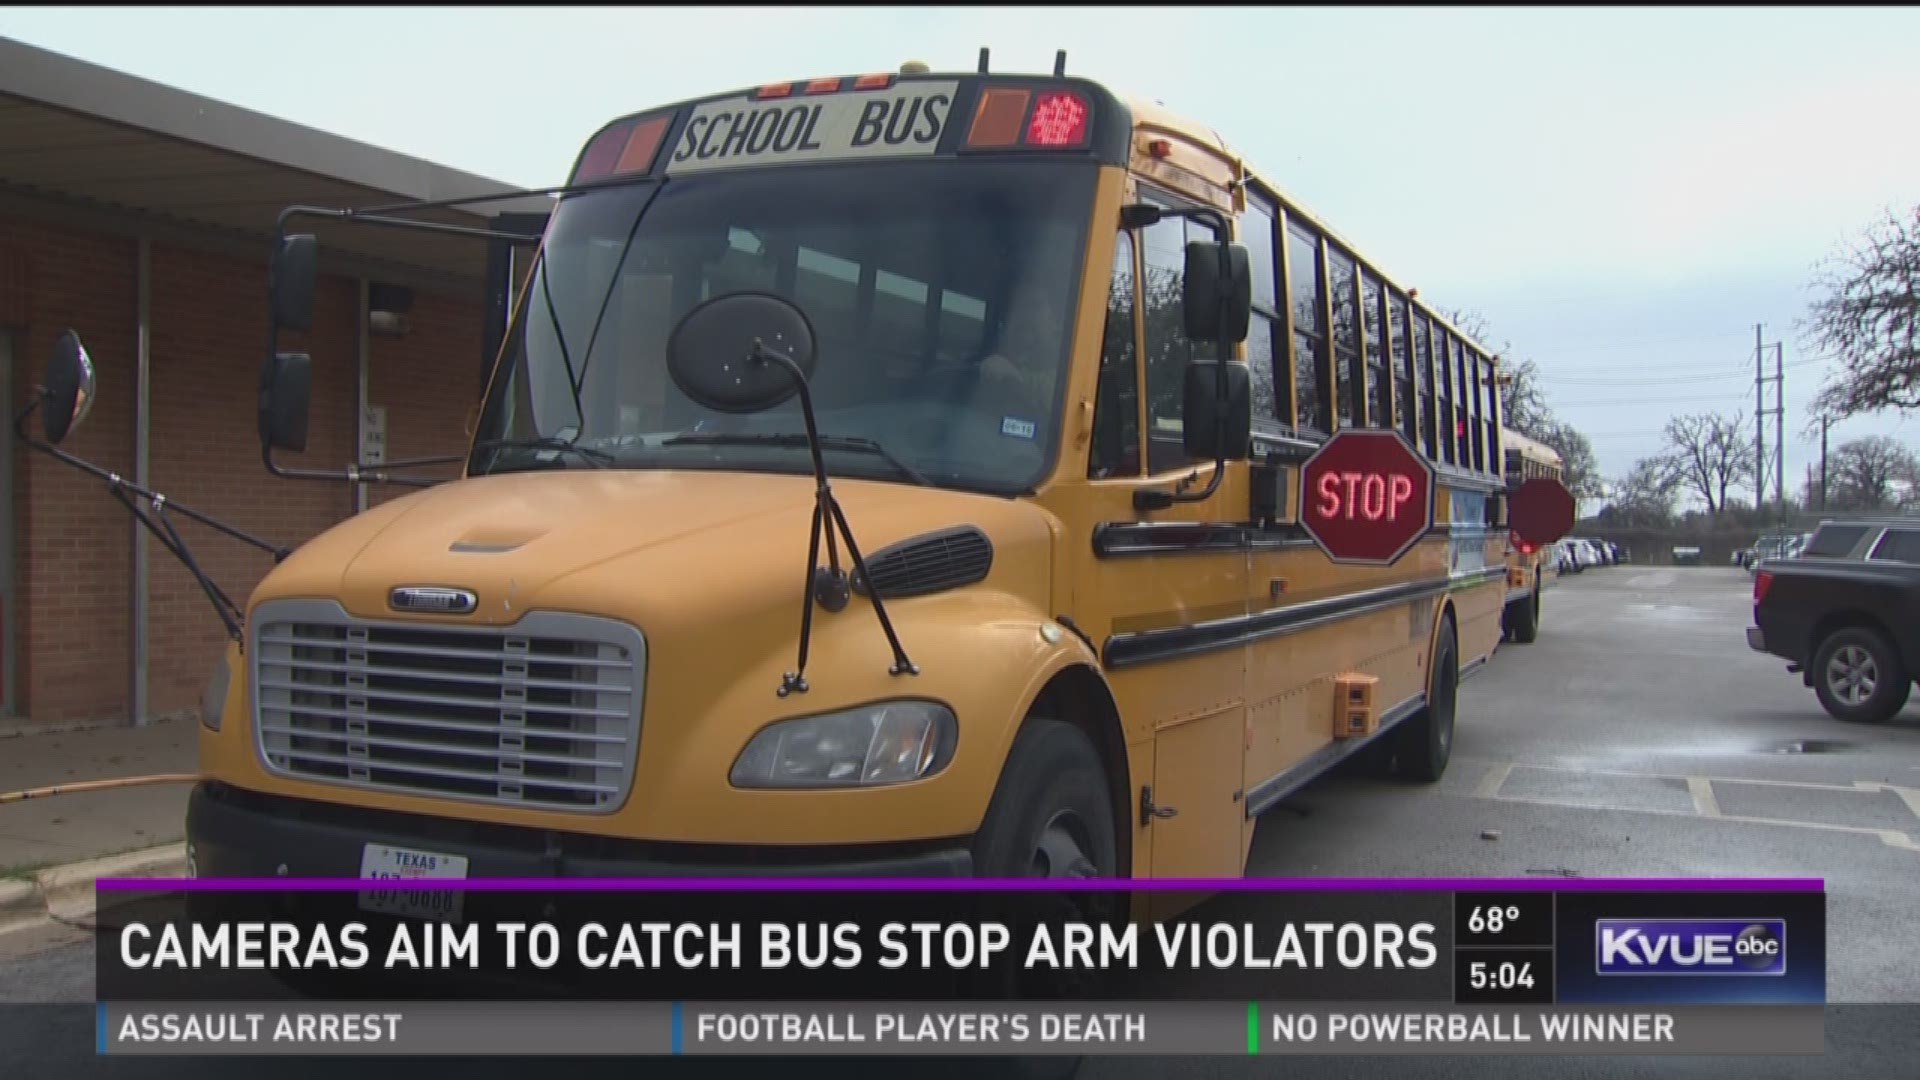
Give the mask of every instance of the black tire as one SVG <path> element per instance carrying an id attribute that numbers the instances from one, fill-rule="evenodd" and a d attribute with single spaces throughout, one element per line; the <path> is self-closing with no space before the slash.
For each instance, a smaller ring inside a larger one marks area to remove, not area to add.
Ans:
<path id="1" fill-rule="evenodd" d="M 1910 677 L 1893 645 L 1878 631 L 1862 627 L 1847 627 L 1829 634 L 1818 647 L 1810 673 L 1821 707 L 1838 720 L 1863 723 L 1883 723 L 1897 714 L 1907 702 L 1911 688 Z"/>
<path id="2" fill-rule="evenodd" d="M 1540 596 L 1536 580 L 1536 587 L 1528 597 L 1513 604 L 1508 605 L 1506 623 L 1509 636 L 1516 643 L 1532 643 L 1537 639 L 1540 610 Z"/>
<path id="3" fill-rule="evenodd" d="M 1112 798 L 1102 764 L 1094 745 L 1078 727 L 1055 719 L 1030 718 L 1016 737 L 982 825 L 972 845 L 975 873 L 983 877 L 1117 877 L 1117 846 Z M 994 1070 L 1013 1080 L 1065 1080 L 1077 1072 L 1084 1058 L 1076 1056 L 1035 1056 L 994 1060 Z M 1021 997 L 1018 987 L 1000 987 L 1010 1001 Z M 1078 912 L 1078 916 L 1098 918 L 1107 913 Z"/>
<path id="4" fill-rule="evenodd" d="M 1458 658 L 1456 632 L 1451 620 L 1443 620 L 1432 656 L 1427 704 L 1415 715 L 1402 722 L 1396 738 L 1396 770 L 1402 778 L 1419 782 L 1434 782 L 1442 777 L 1449 761 L 1453 742 L 1458 681 Z"/>

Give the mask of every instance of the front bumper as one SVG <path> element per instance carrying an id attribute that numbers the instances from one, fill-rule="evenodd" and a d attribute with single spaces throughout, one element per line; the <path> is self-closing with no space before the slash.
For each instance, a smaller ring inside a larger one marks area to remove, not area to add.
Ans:
<path id="1" fill-rule="evenodd" d="M 191 793 L 187 819 L 188 852 L 193 876 L 211 878 L 353 878 L 359 876 L 364 846 L 370 843 L 465 857 L 471 878 L 612 877 L 643 878 L 735 877 L 963 877 L 972 874 L 971 853 L 964 840 L 822 849 L 644 842 L 381 811 L 249 792 L 214 781 L 202 781 Z"/>
<path id="2" fill-rule="evenodd" d="M 1764 634 L 1761 628 L 1756 626 L 1749 626 L 1745 632 L 1748 645 L 1752 650 L 1764 653 L 1768 651 L 1765 643 Z"/>

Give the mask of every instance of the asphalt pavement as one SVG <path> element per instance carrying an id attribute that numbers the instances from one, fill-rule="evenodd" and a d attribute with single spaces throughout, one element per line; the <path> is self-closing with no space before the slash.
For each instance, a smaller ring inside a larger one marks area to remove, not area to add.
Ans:
<path id="1" fill-rule="evenodd" d="M 1828 1056 L 1793 1059 L 1454 1057 L 1236 1059 L 1092 1059 L 1079 1080 L 1161 1077 L 1300 1076 L 1566 1077 L 1911 1075 L 1920 1051 L 1920 1007 L 1891 1004 L 1920 1002 L 1920 776 L 1920 702 L 1884 726 L 1834 722 L 1779 661 L 1747 650 L 1742 631 L 1750 619 L 1749 578 L 1736 569 L 1620 567 L 1591 569 L 1549 588 L 1537 642 L 1503 647 L 1483 673 L 1462 685 L 1455 757 L 1439 785 L 1405 785 L 1346 770 L 1305 789 L 1260 822 L 1249 872 L 1265 876 L 1822 877 L 1828 885 L 1829 1001 L 1882 1004 L 1830 1010 Z M 105 1059 L 93 1057 L 94 1012 L 83 1004 L 0 1005 L 0 1050 L 22 1075 L 224 1078 L 249 1076 L 258 1065 L 248 1059 Z M 0 936 L 0 1002 L 92 1002 L 92 947 L 83 931 L 44 926 Z M 976 1062 L 846 1062 L 801 1059 L 778 1064 L 782 1076 L 992 1076 Z M 277 1077 L 416 1075 L 419 1064 L 282 1059 L 272 1066 Z M 764 1071 L 740 1062 L 648 1062 L 649 1075 L 692 1078 Z M 435 1062 L 433 1069 L 474 1077 L 524 1075 L 525 1062 Z M 632 1063 L 583 1060 L 567 1065 L 576 1077 L 631 1075 Z"/>

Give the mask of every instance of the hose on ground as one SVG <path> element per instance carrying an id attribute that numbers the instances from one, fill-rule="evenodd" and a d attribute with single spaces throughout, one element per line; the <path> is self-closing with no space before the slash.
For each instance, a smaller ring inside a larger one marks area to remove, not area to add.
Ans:
<path id="1" fill-rule="evenodd" d="M 10 792 L 0 792 L 0 805 L 61 795 L 152 785 L 196 782 L 201 778 L 199 774 L 175 773 L 82 781 Z"/>

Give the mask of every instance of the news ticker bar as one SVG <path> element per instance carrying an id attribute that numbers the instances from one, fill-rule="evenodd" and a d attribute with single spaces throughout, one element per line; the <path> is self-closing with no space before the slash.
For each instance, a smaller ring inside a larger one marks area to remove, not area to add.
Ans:
<path id="1" fill-rule="evenodd" d="M 379 1002 L 292 1004 L 163 1002 L 99 1004 L 97 1052 L 106 1055 L 174 1056 L 609 1055 L 905 1056 L 1038 1055 L 1110 1056 L 1199 1055 L 1799 1055 L 1825 1052 L 1825 1010 L 1820 1006 L 1491 1007 L 1398 1003 L 1066 1002 L 1044 1004 L 976 1002 L 927 1003 Z"/>

